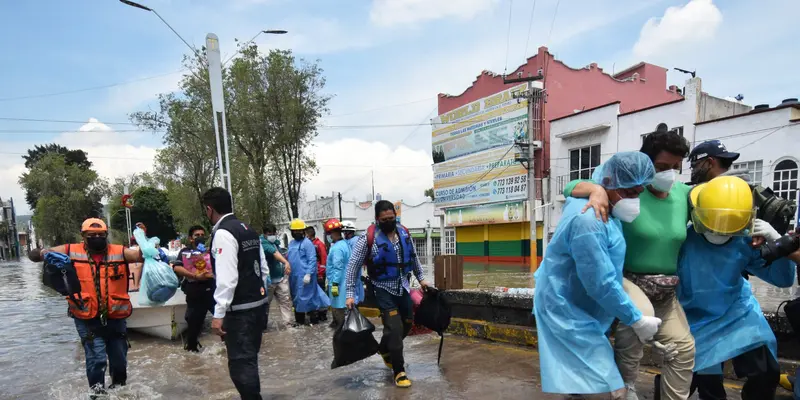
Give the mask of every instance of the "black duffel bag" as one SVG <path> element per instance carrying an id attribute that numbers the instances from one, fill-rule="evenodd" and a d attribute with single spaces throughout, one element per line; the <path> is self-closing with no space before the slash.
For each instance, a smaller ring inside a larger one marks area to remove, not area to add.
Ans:
<path id="1" fill-rule="evenodd" d="M 440 361 L 443 345 L 443 335 L 449 326 L 451 321 L 451 308 L 444 296 L 438 289 L 432 288 L 428 288 L 425 292 L 422 300 L 414 316 L 414 320 L 415 324 L 423 326 L 435 332 L 440 335 L 440 343 L 438 352 L 437 365 Z"/>

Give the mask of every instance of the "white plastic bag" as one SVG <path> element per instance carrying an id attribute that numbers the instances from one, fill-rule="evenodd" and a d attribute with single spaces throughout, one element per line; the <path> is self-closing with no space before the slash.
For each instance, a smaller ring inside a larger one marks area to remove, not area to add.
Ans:
<path id="1" fill-rule="evenodd" d="M 134 232 L 134 236 L 141 250 L 144 260 L 139 291 L 139 305 L 152 306 L 161 305 L 170 299 L 176 292 L 180 284 L 176 275 L 169 265 L 159 260 L 160 255 L 157 247 L 160 241 L 157 237 L 147 239 L 143 231 L 137 228 Z"/>

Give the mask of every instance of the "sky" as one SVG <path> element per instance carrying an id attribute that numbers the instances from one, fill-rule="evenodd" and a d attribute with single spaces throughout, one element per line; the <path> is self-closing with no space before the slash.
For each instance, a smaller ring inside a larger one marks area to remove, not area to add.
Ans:
<path id="1" fill-rule="evenodd" d="M 607 71 L 620 71 L 640 61 L 698 71 L 705 91 L 722 98 L 743 94 L 745 104 L 778 103 L 784 98 L 800 96 L 800 52 L 794 38 L 795 15 L 800 14 L 800 2 L 793 0 L 744 1 L 702 0 L 382 0 L 341 1 L 313 0 L 143 0 L 195 47 L 202 46 L 209 31 L 219 35 L 223 60 L 235 53 L 235 38 L 245 42 L 262 29 L 286 29 L 287 35 L 260 35 L 255 42 L 262 48 L 292 49 L 298 57 L 319 62 L 328 81 L 324 92 L 334 96 L 312 150 L 321 171 L 303 188 L 308 199 L 341 191 L 344 198 L 366 200 L 371 190 L 370 175 L 374 171 L 375 191 L 390 199 L 415 204 L 424 200 L 423 190 L 432 186 L 431 127 L 420 125 L 435 117 L 438 93 L 461 94 L 484 69 L 499 73 L 513 70 L 544 44 L 559 59 L 576 69 L 595 62 Z M 1 2 L 0 29 L 7 51 L 1 52 L 0 101 L 0 198 L 14 197 L 20 215 L 30 212 L 17 179 L 25 171 L 21 155 L 36 144 L 54 143 L 85 150 L 100 175 L 108 179 L 153 170 L 153 157 L 162 144 L 160 134 L 137 131 L 127 117 L 133 112 L 157 109 L 156 95 L 177 90 L 183 55 L 191 51 L 154 14 L 111 0 L 62 1 L 44 0 L 33 2 Z M 682 85 L 687 76 L 671 70 L 668 84 Z"/>

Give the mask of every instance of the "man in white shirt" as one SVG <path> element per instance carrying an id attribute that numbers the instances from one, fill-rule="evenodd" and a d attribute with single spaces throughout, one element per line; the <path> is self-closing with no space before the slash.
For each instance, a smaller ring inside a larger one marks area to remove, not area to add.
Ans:
<path id="1" fill-rule="evenodd" d="M 203 202 L 208 218 L 214 225 L 212 232 L 212 265 L 216 279 L 214 318 L 212 322 L 212 331 L 223 338 L 227 348 L 229 372 L 232 380 L 243 400 L 261 400 L 258 367 L 258 354 L 260 350 L 263 330 L 266 323 L 267 296 L 264 279 L 269 275 L 268 265 L 262 251 L 258 233 L 235 217 L 232 212 L 231 195 L 225 189 L 217 187 L 208 190 L 203 196 Z"/>

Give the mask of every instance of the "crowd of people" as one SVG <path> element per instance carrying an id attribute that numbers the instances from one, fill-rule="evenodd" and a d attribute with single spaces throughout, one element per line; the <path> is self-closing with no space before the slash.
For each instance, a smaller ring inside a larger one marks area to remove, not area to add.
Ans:
<path id="1" fill-rule="evenodd" d="M 736 375 L 747 379 L 742 389 L 742 399 L 773 399 L 781 376 L 777 358 L 777 341 L 747 280 L 751 274 L 777 287 L 790 287 L 794 281 L 800 250 L 774 260 L 764 260 L 760 250 L 765 241 L 776 241 L 788 227 L 782 213 L 758 209 L 759 190 L 728 171 L 740 154 L 727 151 L 720 141 L 703 142 L 690 152 L 689 143 L 676 132 L 655 132 L 645 138 L 640 152 L 619 152 L 593 171 L 592 179 L 572 181 L 564 190 L 566 201 L 561 219 L 537 273 L 533 312 L 536 316 L 543 391 L 581 398 L 638 399 L 636 385 L 644 346 L 651 343 L 654 353 L 660 353 L 664 363 L 654 382 L 656 399 L 684 400 L 697 390 L 701 399 L 726 399 L 722 370 L 723 363 L 732 359 Z M 683 160 L 690 157 L 693 187 L 677 181 Z M 616 319 L 613 345 L 607 337 Z"/>
<path id="2" fill-rule="evenodd" d="M 279 326 L 294 327 L 326 321 L 328 308 L 332 310 L 331 327 L 336 328 L 344 323 L 346 309 L 354 307 L 365 299 L 365 282 L 376 299 L 384 321 L 384 334 L 378 350 L 387 367 L 393 371 L 394 383 L 399 387 L 409 387 L 412 383 L 404 371 L 403 340 L 411 328 L 410 274 L 414 274 L 424 289 L 428 286 L 408 230 L 397 222 L 394 205 L 387 201 L 377 201 L 375 208 L 376 223 L 359 237 L 352 222 L 330 219 L 323 224 L 329 248 L 316 235 L 315 229 L 298 218 L 290 222 L 291 239 L 285 247 L 279 242 L 276 225 L 268 224 L 258 233 L 233 214 L 231 194 L 222 188 L 211 188 L 201 198 L 212 226 L 210 238 L 205 227 L 195 225 L 189 229 L 186 244 L 171 261 L 161 250 L 159 261 L 168 262 L 177 276 L 187 304 L 184 349 L 198 353 L 202 348 L 199 339 L 207 313 L 212 313 L 211 331 L 223 339 L 226 347 L 230 377 L 242 399 L 261 399 L 258 360 L 263 335 L 268 329 L 270 302 L 276 301 L 280 316 Z M 134 243 L 129 247 L 108 243 L 108 227 L 101 219 L 89 218 L 81 226 L 83 242 L 59 246 L 31 254 L 31 260 L 40 260 L 49 253 L 61 254 L 73 264 L 80 281 L 80 299 L 68 297 L 68 308 L 86 353 L 86 372 L 93 398 L 105 393 L 105 372 L 108 365 L 113 387 L 125 385 L 127 380 L 127 320 L 132 311 L 129 291 L 142 277 L 143 251 Z"/>

